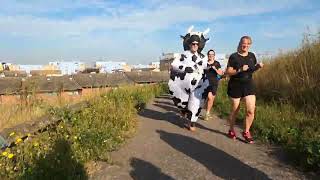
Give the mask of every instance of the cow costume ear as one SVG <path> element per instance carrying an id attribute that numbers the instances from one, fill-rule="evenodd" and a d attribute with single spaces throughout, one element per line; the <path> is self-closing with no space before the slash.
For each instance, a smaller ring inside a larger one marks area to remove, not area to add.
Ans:
<path id="1" fill-rule="evenodd" d="M 206 42 L 210 39 L 209 38 L 205 38 L 205 36 L 209 33 L 210 29 L 208 27 L 204 32 L 200 32 L 192 31 L 194 27 L 193 25 L 189 27 L 187 31 L 187 34 L 183 36 L 182 35 L 180 36 L 183 40 L 183 47 L 185 51 L 188 50 L 190 50 L 189 44 L 189 40 L 192 35 L 196 35 L 199 36 L 200 39 L 199 48 L 198 52 L 201 53 L 201 52 L 205 46 Z"/>

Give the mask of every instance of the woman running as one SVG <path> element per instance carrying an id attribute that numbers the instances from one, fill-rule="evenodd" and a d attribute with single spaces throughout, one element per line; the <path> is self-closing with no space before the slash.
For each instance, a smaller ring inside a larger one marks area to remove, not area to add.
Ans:
<path id="1" fill-rule="evenodd" d="M 183 112 L 190 121 L 188 125 L 189 130 L 195 131 L 195 126 L 203 105 L 207 95 L 206 91 L 209 83 L 203 70 L 207 68 L 207 58 L 201 52 L 204 47 L 207 40 L 204 36 L 209 30 L 205 31 L 204 33 L 200 32 L 192 32 L 192 26 L 186 35 L 181 37 L 183 38 L 184 53 L 183 53 L 174 59 L 171 65 L 170 79 L 168 83 L 170 92 L 175 105 Z"/>
<path id="2" fill-rule="evenodd" d="M 218 87 L 219 80 L 222 75 L 223 75 L 223 71 L 221 70 L 221 66 L 219 62 L 215 60 L 215 51 L 211 49 L 207 52 L 208 60 L 207 68 L 206 73 L 206 74 L 209 81 L 208 94 L 207 101 L 207 105 L 206 114 L 204 120 L 208 120 L 211 118 L 211 114 L 210 114 L 214 101 Z"/>
<path id="3" fill-rule="evenodd" d="M 242 135 L 247 143 L 254 143 L 253 139 L 250 133 L 250 128 L 253 122 L 255 113 L 255 104 L 256 102 L 255 89 L 252 77 L 253 73 L 259 69 L 263 67 L 263 63 L 258 63 L 255 56 L 252 52 L 248 52 L 253 40 L 248 36 L 244 36 L 240 39 L 238 47 L 237 52 L 232 54 L 229 58 L 226 72 L 230 77 L 228 84 L 228 88 L 227 93 L 231 100 L 231 112 L 229 118 L 230 128 L 228 134 L 230 138 L 236 139 L 236 134 L 234 130 L 235 120 L 240 108 L 240 100 L 243 99 L 246 107 L 245 128 Z"/>

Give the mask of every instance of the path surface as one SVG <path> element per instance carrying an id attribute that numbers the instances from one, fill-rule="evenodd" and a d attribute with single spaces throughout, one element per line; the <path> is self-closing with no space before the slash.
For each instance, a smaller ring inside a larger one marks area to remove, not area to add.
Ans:
<path id="1" fill-rule="evenodd" d="M 270 149 L 262 145 L 250 145 L 238 140 L 234 141 L 226 137 L 227 130 L 226 121 L 215 117 L 208 121 L 200 120 L 198 127 L 196 132 L 190 132 L 183 127 L 184 120 L 178 117 L 177 109 L 172 105 L 171 100 L 165 97 L 155 99 L 153 103 L 149 104 L 145 110 L 139 114 L 139 126 L 136 135 L 131 139 L 118 151 L 111 154 L 114 164 L 110 165 L 105 164 L 100 166 L 102 168 L 91 175 L 90 179 L 117 179 L 121 180 L 132 179 L 145 179 L 149 180 L 164 179 L 243 179 L 305 179 L 303 175 L 284 164 L 282 159 L 274 155 Z M 239 128 L 237 133 L 240 134 Z"/>

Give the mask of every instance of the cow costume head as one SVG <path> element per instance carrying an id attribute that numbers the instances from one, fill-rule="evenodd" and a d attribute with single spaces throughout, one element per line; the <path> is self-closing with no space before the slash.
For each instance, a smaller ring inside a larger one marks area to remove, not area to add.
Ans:
<path id="1" fill-rule="evenodd" d="M 181 34 L 181 38 L 183 39 L 183 46 L 185 51 L 188 50 L 190 50 L 189 44 L 192 43 L 189 41 L 193 38 L 190 37 L 198 36 L 197 38 L 201 39 L 200 40 L 199 44 L 198 53 L 202 53 L 201 52 L 203 49 L 205 45 L 205 44 L 209 39 L 210 38 L 205 38 L 206 34 L 210 31 L 209 28 L 204 31 L 205 32 L 192 31 L 194 27 L 192 25 L 188 30 L 186 35 L 182 36 Z"/>

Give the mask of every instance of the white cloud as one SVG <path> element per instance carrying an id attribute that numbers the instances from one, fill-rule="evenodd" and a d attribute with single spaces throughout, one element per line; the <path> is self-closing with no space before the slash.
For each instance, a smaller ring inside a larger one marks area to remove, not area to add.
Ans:
<path id="1" fill-rule="evenodd" d="M 0 23 L 1 27 L 0 32 L 5 33 L 24 36 L 61 36 L 80 35 L 87 34 L 95 30 L 114 29 L 120 29 L 139 30 L 143 32 L 149 32 L 168 28 L 172 25 L 191 22 L 209 22 L 221 17 L 225 17 L 247 15 L 252 15 L 271 11 L 287 7 L 286 3 L 277 2 L 277 6 L 272 6 L 273 2 L 265 3 L 261 3 L 250 4 L 250 10 L 247 6 L 248 1 L 243 1 L 236 6 L 230 1 L 214 3 L 208 3 L 208 7 L 198 6 L 199 2 L 193 4 L 187 3 L 182 4 L 178 2 L 169 4 L 160 2 L 156 0 L 148 4 L 144 8 L 136 7 L 129 5 L 114 4 L 107 2 L 98 0 L 88 1 L 81 0 L 69 2 L 60 0 L 56 1 L 50 1 L 43 3 L 36 3 L 36 5 L 20 1 L 13 3 L 15 15 L 4 15 L 0 16 Z M 62 11 L 72 10 L 80 8 L 91 8 L 95 9 L 100 8 L 105 10 L 105 14 L 102 14 L 94 16 L 90 15 L 88 16 L 84 13 L 79 17 L 64 20 L 63 16 L 54 18 L 38 15 L 36 13 Z M 8 8 L 10 3 L 6 0 L 1 9 Z M 294 1 L 289 4 L 294 4 Z M 153 7 L 155 3 L 157 6 Z"/>

